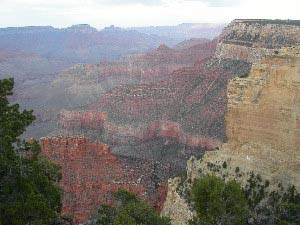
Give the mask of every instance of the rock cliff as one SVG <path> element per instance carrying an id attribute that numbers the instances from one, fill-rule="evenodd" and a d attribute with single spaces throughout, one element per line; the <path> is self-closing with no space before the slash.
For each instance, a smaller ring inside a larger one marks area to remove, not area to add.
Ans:
<path id="1" fill-rule="evenodd" d="M 251 142 L 259 142 L 281 151 L 295 153 L 299 150 L 300 142 L 300 133 L 298 128 L 300 127 L 300 96 L 299 88 L 300 84 L 299 69 L 300 67 L 299 58 L 295 53 L 287 54 L 287 48 L 278 56 L 265 59 L 253 66 L 249 78 L 236 78 L 231 81 L 228 88 L 228 108 L 226 116 L 227 126 L 226 130 L 227 138 L 229 143 L 237 143 L 238 145 Z M 296 47 L 290 49 L 296 53 Z"/>
<path id="2" fill-rule="evenodd" d="M 286 47 L 300 43 L 300 21 L 264 20 L 235 20 L 225 28 L 220 36 L 218 45 L 217 47 L 216 56 L 220 58 L 225 58 L 238 59 L 250 62 L 256 62 L 266 55 L 270 55 L 282 47 Z"/>
<path id="3" fill-rule="evenodd" d="M 177 178 L 169 181 L 169 188 L 166 202 L 163 209 L 163 215 L 172 217 L 174 225 L 181 225 L 188 224 L 188 220 L 193 217 L 193 211 L 185 196 L 191 186 L 193 180 L 207 174 L 214 174 L 226 180 L 237 179 L 244 187 L 248 179 L 255 174 L 259 174 L 261 180 L 268 183 L 268 193 L 282 189 L 286 189 L 289 185 L 293 185 L 300 191 L 300 135 L 299 131 L 300 123 L 300 88 L 300 46 L 281 49 L 277 55 L 268 57 L 254 64 L 250 74 L 247 78 L 234 78 L 228 85 L 228 101 L 226 117 L 226 131 L 228 142 L 222 146 L 220 150 L 208 152 L 200 160 L 193 157 L 188 161 L 186 178 Z"/>
<path id="4" fill-rule="evenodd" d="M 96 211 L 100 204 L 109 204 L 113 201 L 112 193 L 122 188 L 135 193 L 140 197 L 156 207 L 160 207 L 164 201 L 165 197 L 165 185 L 156 184 L 155 188 L 152 179 L 153 173 L 153 166 L 150 161 L 140 159 L 136 160 L 131 158 L 121 157 L 116 156 L 111 153 L 109 146 L 103 144 L 90 142 L 86 137 L 64 137 L 42 138 L 41 141 L 42 154 L 52 161 L 61 166 L 62 176 L 61 185 L 63 192 L 63 213 L 74 217 L 75 224 L 88 220 Z"/>

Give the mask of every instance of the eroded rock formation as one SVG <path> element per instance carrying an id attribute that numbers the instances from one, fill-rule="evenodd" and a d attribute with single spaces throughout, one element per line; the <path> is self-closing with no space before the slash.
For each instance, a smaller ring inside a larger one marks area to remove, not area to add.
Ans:
<path id="1" fill-rule="evenodd" d="M 94 129 L 98 131 L 100 131 L 104 129 L 104 125 L 107 119 L 105 114 L 100 112 L 86 111 L 68 111 L 64 110 L 58 115 L 58 119 L 61 125 L 64 129 Z"/>
<path id="2" fill-rule="evenodd" d="M 220 39 L 217 47 L 216 56 L 223 59 L 226 58 L 244 60 L 244 61 L 253 62 L 259 61 L 264 55 L 270 55 L 283 47 L 288 47 L 296 44 L 300 42 L 300 25 L 299 21 L 266 20 L 235 20 L 225 28 L 220 36 Z"/>
<path id="3" fill-rule="evenodd" d="M 282 56 L 279 53 L 279 56 L 265 59 L 253 66 L 249 78 L 235 78 L 230 82 L 228 90 L 228 110 L 226 116 L 226 131 L 228 142 L 232 144 L 236 143 L 238 145 L 251 142 L 258 142 L 284 152 L 289 151 L 293 153 L 298 152 L 300 145 L 300 90 L 299 92 L 300 81 L 299 72 L 300 64 L 298 56 Z M 291 48 L 293 51 L 295 48 Z"/>
<path id="4" fill-rule="evenodd" d="M 150 161 L 140 159 L 136 160 L 131 158 L 121 157 L 116 156 L 111 153 L 109 146 L 103 144 L 90 142 L 86 137 L 55 137 L 51 138 L 42 138 L 41 141 L 42 152 L 47 158 L 61 166 L 62 177 L 61 184 L 63 191 L 63 213 L 69 215 L 73 216 L 76 224 L 88 220 L 97 210 L 100 204 L 109 204 L 113 201 L 112 193 L 122 188 L 126 189 L 134 193 L 154 206 L 159 207 L 163 204 L 166 192 L 166 186 L 162 184 L 156 184 L 155 188 L 152 179 L 153 173 L 153 166 Z"/>
<path id="5" fill-rule="evenodd" d="M 173 220 L 173 224 L 188 224 L 188 220 L 192 218 L 193 212 L 185 197 L 181 188 L 189 189 L 193 180 L 207 174 L 214 174 L 226 180 L 236 179 L 244 186 L 251 174 L 259 174 L 262 180 L 269 183 L 268 188 L 269 192 L 287 188 L 293 184 L 300 191 L 300 135 L 299 131 L 300 123 L 300 88 L 300 46 L 282 49 L 277 56 L 269 57 L 253 65 L 250 75 L 246 78 L 236 78 L 231 81 L 228 88 L 228 110 L 226 114 L 226 130 L 228 141 L 219 151 L 207 152 L 202 159 L 191 158 L 187 165 L 187 179 L 179 178 L 169 181 L 169 189 L 166 202 L 163 211 L 163 215 L 170 216 Z"/>
<path id="6" fill-rule="evenodd" d="M 207 136 L 219 138 L 220 140 L 224 139 L 225 129 L 219 129 L 224 123 L 224 113 L 226 109 L 226 91 L 227 81 L 236 74 L 230 71 L 234 68 L 243 68 L 243 62 L 237 61 L 234 63 L 222 61 L 220 63 L 213 60 L 206 60 L 192 67 L 186 67 L 174 71 L 170 77 L 159 82 L 136 85 L 124 85 L 116 87 L 102 95 L 98 102 L 91 106 L 91 110 L 100 111 L 107 113 L 109 119 L 116 123 L 125 124 L 138 124 L 146 122 L 150 123 L 155 120 L 172 121 L 179 123 L 181 125 L 184 132 L 193 135 Z M 229 63 L 232 66 L 223 68 L 219 65 Z"/>

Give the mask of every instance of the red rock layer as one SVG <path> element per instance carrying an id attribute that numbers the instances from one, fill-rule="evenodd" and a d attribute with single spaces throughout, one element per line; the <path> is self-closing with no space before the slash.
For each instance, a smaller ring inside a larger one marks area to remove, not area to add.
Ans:
<path id="1" fill-rule="evenodd" d="M 63 213 L 69 215 L 73 216 L 76 224 L 87 220 L 93 215 L 101 204 L 110 204 L 112 201 L 112 193 L 122 188 L 124 188 L 136 194 L 140 197 L 147 200 L 151 196 L 151 203 L 157 206 L 161 206 L 164 201 L 164 197 L 166 193 L 165 186 L 161 187 L 158 192 L 151 191 L 151 171 L 149 171 L 150 166 L 145 162 L 139 162 L 125 158 L 115 156 L 111 154 L 109 146 L 102 144 L 89 142 L 87 138 L 83 137 L 55 137 L 53 138 L 42 138 L 41 141 L 42 152 L 47 158 L 61 166 L 62 177 L 61 186 L 64 192 L 63 199 Z"/>
<path id="2" fill-rule="evenodd" d="M 66 129 L 91 129 L 91 128 L 99 131 L 103 129 L 105 121 L 106 121 L 106 116 L 105 114 L 100 112 L 86 111 L 62 111 L 58 116 L 58 118 L 62 127 Z"/>
<path id="3" fill-rule="evenodd" d="M 149 140 L 157 138 L 162 138 L 166 140 L 168 142 L 172 142 L 176 144 L 182 144 L 182 136 L 179 124 L 174 122 L 166 121 L 156 121 L 152 123 L 151 123 L 144 132 L 143 139 L 144 140 Z"/>

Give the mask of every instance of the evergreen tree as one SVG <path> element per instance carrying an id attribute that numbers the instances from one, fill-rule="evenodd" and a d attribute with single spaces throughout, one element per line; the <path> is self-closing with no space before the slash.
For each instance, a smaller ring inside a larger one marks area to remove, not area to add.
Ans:
<path id="1" fill-rule="evenodd" d="M 213 225 L 240 225 L 248 223 L 246 218 L 248 211 L 247 206 L 247 202 L 244 194 L 239 184 L 234 181 L 230 181 L 225 183 L 222 179 L 215 176 L 206 176 L 201 179 L 195 181 L 192 190 L 192 199 L 197 216 L 190 224 Z"/>
<path id="2" fill-rule="evenodd" d="M 32 115 L 32 111 L 26 111 L 20 112 L 18 104 L 9 104 L 8 96 L 13 94 L 14 79 L 6 79 L 0 80 L 0 225 L 44 225 L 51 224 L 54 218 L 58 217 L 61 211 L 61 192 L 57 184 L 61 178 L 58 166 L 49 162 L 44 158 L 40 156 L 40 146 L 36 141 L 29 143 L 20 140 L 19 137 L 32 122 L 36 118 Z"/>
<path id="3" fill-rule="evenodd" d="M 140 200 L 133 194 L 124 190 L 120 190 L 115 193 L 115 207 L 104 205 L 101 206 L 98 212 L 97 219 L 97 225 L 170 225 L 170 220 L 164 217 L 160 217 L 158 213 L 144 202 Z"/>

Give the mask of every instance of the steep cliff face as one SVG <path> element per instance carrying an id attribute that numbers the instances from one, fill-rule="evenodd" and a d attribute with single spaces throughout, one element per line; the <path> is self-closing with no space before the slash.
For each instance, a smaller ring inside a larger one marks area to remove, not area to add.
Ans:
<path id="1" fill-rule="evenodd" d="M 163 211 L 163 215 L 170 216 L 173 220 L 173 224 L 188 224 L 188 219 L 192 218 L 193 210 L 186 200 L 184 194 L 191 186 L 190 182 L 207 174 L 214 174 L 226 180 L 237 179 L 244 187 L 251 174 L 259 174 L 262 180 L 269 182 L 268 191 L 276 191 L 280 188 L 286 189 L 289 185 L 293 185 L 300 191 L 300 156 L 299 152 L 300 146 L 300 134 L 299 130 L 300 124 L 300 94 L 299 90 L 300 84 L 300 46 L 282 49 L 277 56 L 269 57 L 253 65 L 250 75 L 246 78 L 236 78 L 231 81 L 228 87 L 228 109 L 226 115 L 226 130 L 228 143 L 224 144 L 219 151 L 206 152 L 202 159 L 191 158 L 187 165 L 187 179 L 179 178 L 169 181 L 169 189 L 166 202 Z"/>
<path id="2" fill-rule="evenodd" d="M 268 58 L 254 65 L 249 78 L 237 78 L 232 80 L 229 85 L 228 92 L 228 110 L 226 116 L 227 126 L 226 130 L 228 142 L 231 143 L 243 144 L 248 142 L 259 142 L 281 151 L 298 152 L 300 144 L 300 104 L 300 93 L 299 89 L 300 83 L 300 76 L 299 71 L 300 65 L 298 57 L 287 56 L 281 56 Z"/>
<path id="3" fill-rule="evenodd" d="M 64 193 L 63 198 L 63 213 L 74 216 L 75 224 L 88 220 L 96 211 L 100 204 L 109 204 L 113 201 L 112 193 L 122 188 L 124 188 L 136 194 L 150 203 L 158 207 L 164 202 L 165 187 L 158 184 L 155 188 L 152 181 L 153 171 L 150 161 L 141 160 L 136 160 L 128 158 L 114 156 L 111 152 L 109 146 L 103 144 L 90 142 L 86 137 L 54 137 L 52 138 L 42 138 L 41 141 L 42 152 L 47 158 L 61 166 L 62 177 L 61 184 Z"/>
<path id="4" fill-rule="evenodd" d="M 235 20 L 225 28 L 220 36 L 220 39 L 217 47 L 216 56 L 220 58 L 225 58 L 238 59 L 250 62 L 256 62 L 266 55 L 270 55 L 282 47 L 286 47 L 300 43 L 300 22 L 298 21 L 265 20 Z"/>

